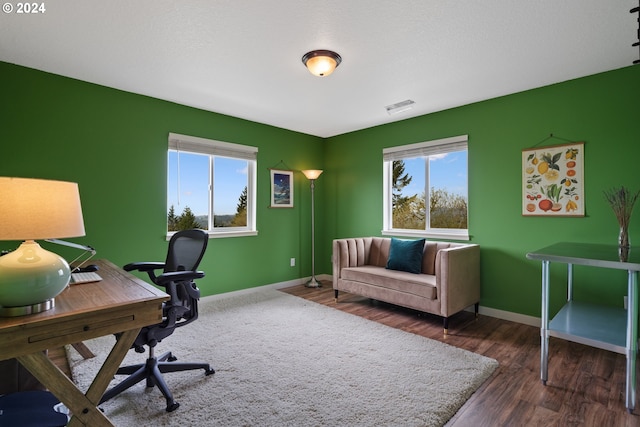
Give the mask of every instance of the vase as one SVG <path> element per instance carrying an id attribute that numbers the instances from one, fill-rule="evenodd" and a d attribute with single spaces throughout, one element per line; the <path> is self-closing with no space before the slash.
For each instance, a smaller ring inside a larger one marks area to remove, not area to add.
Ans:
<path id="1" fill-rule="evenodd" d="M 619 233 L 618 242 L 619 247 L 630 247 L 628 228 L 626 227 L 621 226 L 620 229 Z"/>
<path id="2" fill-rule="evenodd" d="M 621 226 L 620 228 L 618 240 L 618 249 L 619 257 L 620 261 L 624 262 L 628 261 L 630 246 L 629 235 L 627 227 Z"/>

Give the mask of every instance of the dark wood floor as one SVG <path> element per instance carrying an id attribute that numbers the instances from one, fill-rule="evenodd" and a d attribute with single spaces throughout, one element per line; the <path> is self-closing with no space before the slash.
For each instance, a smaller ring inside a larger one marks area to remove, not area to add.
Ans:
<path id="1" fill-rule="evenodd" d="M 481 315 L 476 321 L 473 313 L 463 312 L 451 318 L 448 335 L 444 337 L 441 318 L 341 292 L 338 304 L 334 300 L 330 282 L 325 282 L 322 288 L 310 289 L 301 285 L 283 289 L 287 293 L 378 322 L 496 359 L 501 365 L 449 422 L 448 427 L 576 426 L 611 427 L 640 426 L 640 408 L 637 403 L 634 413 L 628 414 L 625 407 L 625 359 L 623 355 L 551 338 L 549 356 L 549 379 L 546 387 L 542 385 L 539 378 L 540 356 L 540 337 L 538 328 Z M 48 353 L 66 373 L 69 369 L 63 349 L 53 349 Z"/>
<path id="2" fill-rule="evenodd" d="M 496 359 L 501 365 L 460 410 L 449 423 L 450 427 L 513 426 L 616 426 L 640 426 L 640 409 L 637 402 L 634 413 L 628 414 L 625 407 L 625 356 L 553 338 L 550 339 L 549 363 L 549 378 L 546 387 L 540 382 L 540 329 L 534 327 L 481 315 L 477 321 L 472 313 L 463 312 L 451 318 L 448 335 L 444 338 L 441 318 L 398 307 L 341 292 L 338 304 L 334 302 L 333 291 L 329 282 L 325 282 L 322 288 L 310 289 L 301 285 L 283 289 L 287 293 L 378 322 Z"/>

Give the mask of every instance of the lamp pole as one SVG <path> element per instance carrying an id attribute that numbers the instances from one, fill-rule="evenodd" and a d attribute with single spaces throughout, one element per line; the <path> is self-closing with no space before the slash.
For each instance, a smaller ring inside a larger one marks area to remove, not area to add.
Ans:
<path id="1" fill-rule="evenodd" d="M 315 218 L 314 199 L 315 181 L 323 171 L 321 170 L 302 170 L 303 174 L 310 180 L 311 196 L 311 243 L 312 265 L 312 273 L 311 278 L 305 285 L 306 287 L 315 288 L 322 287 L 321 283 L 316 280 L 315 273 Z"/>

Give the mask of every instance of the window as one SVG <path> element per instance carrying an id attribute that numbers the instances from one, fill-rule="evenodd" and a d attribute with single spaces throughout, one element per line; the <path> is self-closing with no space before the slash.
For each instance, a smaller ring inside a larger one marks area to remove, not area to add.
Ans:
<path id="1" fill-rule="evenodd" d="M 407 236 L 445 238 L 459 240 L 468 240 L 468 182 L 467 135 L 383 149 L 384 204 L 383 223 L 383 234 Z"/>
<path id="2" fill-rule="evenodd" d="M 178 230 L 196 228 L 208 230 L 210 237 L 224 237 L 253 235 L 257 234 L 255 213 L 256 199 L 256 178 L 257 148 L 253 147 L 170 133 L 168 155 L 167 212 L 167 230 L 169 236 Z"/>

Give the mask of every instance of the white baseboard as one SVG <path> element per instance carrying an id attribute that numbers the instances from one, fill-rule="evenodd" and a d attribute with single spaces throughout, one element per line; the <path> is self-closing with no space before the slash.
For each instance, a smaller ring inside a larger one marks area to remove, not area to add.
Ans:
<path id="1" fill-rule="evenodd" d="M 304 278 L 292 280 L 291 281 L 281 282 L 269 285 L 265 285 L 276 289 L 280 289 L 307 283 L 311 278 L 310 276 Z M 319 281 L 327 281 L 332 282 L 332 275 L 326 274 L 322 274 L 320 275 L 316 275 L 316 279 Z"/>
<path id="2" fill-rule="evenodd" d="M 218 294 L 203 297 L 200 299 L 207 300 L 213 300 L 218 299 L 223 297 L 225 298 L 229 296 L 240 295 L 252 292 L 258 289 L 268 288 L 279 289 L 295 286 L 307 283 L 311 279 L 310 275 L 309 277 L 280 282 L 244 289 Z M 327 274 L 324 274 L 315 276 L 317 280 L 328 281 L 332 281 L 332 276 Z"/>
<path id="3" fill-rule="evenodd" d="M 494 308 L 479 306 L 479 314 L 497 318 L 500 319 L 510 321 L 540 328 L 541 326 L 541 320 L 540 318 L 507 311 L 495 309 Z M 474 311 L 473 307 L 466 310 L 472 312 Z"/>

